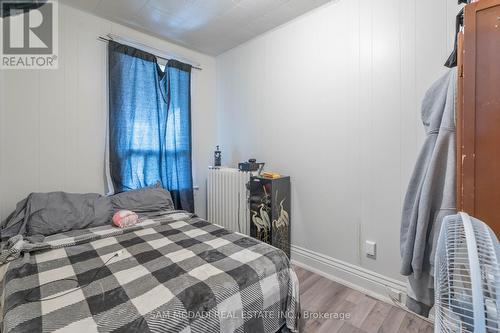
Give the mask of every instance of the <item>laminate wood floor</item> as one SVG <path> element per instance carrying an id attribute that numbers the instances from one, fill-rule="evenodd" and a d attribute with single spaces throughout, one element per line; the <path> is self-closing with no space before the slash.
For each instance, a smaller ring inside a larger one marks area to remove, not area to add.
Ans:
<path id="1" fill-rule="evenodd" d="M 424 332 L 433 333 L 433 325 L 397 307 L 378 300 L 297 266 L 294 266 L 300 283 L 301 306 L 303 314 L 301 325 L 301 332 L 314 333 L 359 332 L 364 333 L 385 332 Z M 319 318 L 314 312 L 325 313 L 328 318 Z M 343 320 L 338 317 L 344 316 Z M 305 318 L 307 314 L 310 318 Z"/>

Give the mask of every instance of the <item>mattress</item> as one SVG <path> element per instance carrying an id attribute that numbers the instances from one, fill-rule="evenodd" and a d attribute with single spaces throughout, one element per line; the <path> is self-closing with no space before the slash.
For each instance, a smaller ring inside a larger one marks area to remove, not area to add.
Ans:
<path id="1" fill-rule="evenodd" d="M 124 331 L 145 332 L 258 332 L 297 331 L 300 310 L 298 281 L 287 257 L 281 250 L 244 235 L 232 232 L 183 211 L 168 211 L 149 216 L 133 227 L 121 229 L 109 225 L 48 236 L 35 244 L 22 240 L 13 246 L 7 263 L 1 266 L 2 332 L 39 332 L 43 331 L 96 332 Z"/>

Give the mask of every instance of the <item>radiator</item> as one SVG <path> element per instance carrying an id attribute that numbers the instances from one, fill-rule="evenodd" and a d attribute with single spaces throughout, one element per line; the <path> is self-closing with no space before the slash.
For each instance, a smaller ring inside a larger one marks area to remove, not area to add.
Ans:
<path id="1" fill-rule="evenodd" d="M 248 193 L 246 185 L 249 181 L 251 173 L 239 171 L 238 169 L 228 168 L 209 168 L 207 184 L 207 211 L 208 221 L 222 226 L 227 229 L 249 235 L 250 230 L 249 220 L 248 197 Z"/>

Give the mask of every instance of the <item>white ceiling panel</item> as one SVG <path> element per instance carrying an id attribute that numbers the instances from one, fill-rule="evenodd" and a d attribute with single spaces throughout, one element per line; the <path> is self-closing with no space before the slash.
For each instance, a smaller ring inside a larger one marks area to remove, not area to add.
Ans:
<path id="1" fill-rule="evenodd" d="M 175 16 L 168 14 L 156 8 L 146 5 L 138 12 L 133 21 L 135 25 L 143 30 L 150 32 L 154 32 L 156 34 L 161 35 L 161 32 L 165 31 L 169 31 L 170 37 L 172 39 L 182 37 L 185 31 L 184 27 L 183 29 L 185 19 Z"/>
<path id="2" fill-rule="evenodd" d="M 77 0 L 64 0 L 63 2 L 73 7 L 76 7 L 82 10 L 86 11 L 93 12 L 100 2 L 102 0 L 89 0 L 85 1 Z"/>
<path id="3" fill-rule="evenodd" d="M 292 11 L 286 4 L 284 4 L 274 11 L 263 15 L 250 22 L 246 28 L 257 35 L 261 34 L 285 23 L 290 21 L 290 17 L 296 17 L 291 15 Z"/>
<path id="4" fill-rule="evenodd" d="M 162 10 L 166 12 L 171 12 L 169 13 L 173 14 L 185 8 L 188 8 L 197 2 L 201 2 L 198 0 L 179 0 L 175 1 L 155 0 L 149 0 L 148 4 L 152 6 Z"/>
<path id="5" fill-rule="evenodd" d="M 177 43 L 210 55 L 218 55 L 258 35 L 274 28 L 302 14 L 326 3 L 332 0 L 59 0 L 69 5 L 105 18 Z"/>
<path id="6" fill-rule="evenodd" d="M 262 16 L 269 14 L 274 13 L 277 8 L 291 0 L 242 0 L 239 6 L 246 11 L 248 20 L 253 20 Z"/>
<path id="7" fill-rule="evenodd" d="M 339 1 L 337 0 L 330 0 L 326 1 L 322 0 L 308 0 L 304 1 L 296 0 L 292 0 L 288 2 L 285 6 L 289 8 L 289 15 L 290 15 L 294 18 L 299 16 L 311 10 L 311 8 L 316 8 L 328 2 L 335 1 Z"/>
<path id="8" fill-rule="evenodd" d="M 118 20 L 121 22 L 128 22 L 132 20 L 141 9 L 149 0 L 101 0 L 98 5 L 93 11 L 96 15 L 101 16 L 107 18 L 111 20 Z M 73 0 L 71 1 L 74 3 L 77 1 Z M 85 4 L 86 0 L 83 1 Z M 61 2 L 65 2 L 65 0 Z"/>

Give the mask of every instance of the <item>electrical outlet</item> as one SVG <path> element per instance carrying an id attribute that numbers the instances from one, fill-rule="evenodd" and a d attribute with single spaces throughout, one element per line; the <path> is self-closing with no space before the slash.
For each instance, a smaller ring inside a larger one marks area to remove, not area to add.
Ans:
<path id="1" fill-rule="evenodd" d="M 365 243 L 365 252 L 367 257 L 374 259 L 376 259 L 376 242 L 367 240 Z"/>

